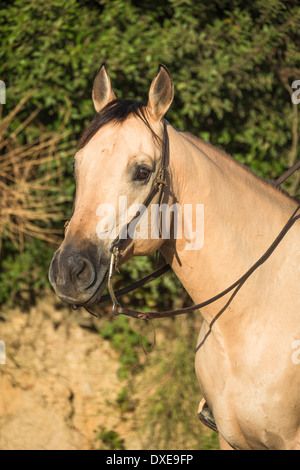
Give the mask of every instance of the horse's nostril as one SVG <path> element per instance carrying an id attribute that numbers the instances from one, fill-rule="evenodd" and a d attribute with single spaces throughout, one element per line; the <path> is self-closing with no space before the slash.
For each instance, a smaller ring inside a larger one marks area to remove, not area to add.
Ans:
<path id="1" fill-rule="evenodd" d="M 71 268 L 71 276 L 74 280 L 78 280 L 76 279 L 81 277 L 80 276 L 85 270 L 86 272 L 86 262 L 83 260 L 78 260 L 76 264 Z"/>
<path id="2" fill-rule="evenodd" d="M 70 274 L 72 282 L 75 286 L 86 289 L 90 288 L 94 284 L 96 277 L 96 273 L 92 263 L 87 259 L 82 258 L 77 260 L 70 270 Z"/>

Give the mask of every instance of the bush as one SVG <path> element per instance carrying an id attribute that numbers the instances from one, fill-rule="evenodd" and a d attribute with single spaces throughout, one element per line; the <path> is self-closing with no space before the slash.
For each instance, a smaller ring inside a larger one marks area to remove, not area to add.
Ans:
<path id="1" fill-rule="evenodd" d="M 62 234 L 61 226 L 64 215 L 61 205 L 70 199 L 67 194 L 62 194 L 57 188 L 63 181 L 63 160 L 68 154 L 65 148 L 64 136 L 53 132 L 41 133 L 34 139 L 30 128 L 37 112 L 29 116 L 16 129 L 14 125 L 16 116 L 21 112 L 29 97 L 25 97 L 9 114 L 0 121 L 0 201 L 0 247 L 1 251 L 0 266 L 0 302 L 30 303 L 33 299 L 35 292 L 39 292 L 47 283 L 45 274 L 53 248 L 60 241 Z"/>
<path id="2" fill-rule="evenodd" d="M 170 68 L 175 84 L 175 100 L 167 116 L 171 123 L 219 146 L 264 177 L 275 178 L 296 159 L 298 144 L 298 120 L 297 107 L 291 103 L 291 83 L 298 78 L 300 53 L 299 42 L 300 11 L 296 1 L 269 0 L 263 3 L 257 0 L 250 3 L 215 0 L 208 2 L 195 2 L 191 0 L 169 0 L 162 3 L 158 0 L 139 2 L 132 0 L 57 0 L 50 2 L 43 0 L 14 0 L 0 5 L 0 23 L 2 39 L 0 54 L 0 77 L 7 85 L 5 112 L 9 113 L 31 89 L 36 91 L 11 124 L 12 133 L 39 107 L 38 121 L 26 128 L 26 137 L 19 135 L 20 144 L 27 143 L 49 131 L 61 132 L 62 123 L 69 135 L 69 149 L 74 149 L 70 139 L 77 138 L 94 113 L 91 96 L 93 78 L 101 63 L 106 61 L 117 97 L 134 97 L 147 99 L 148 88 L 160 62 Z M 72 210 L 69 196 L 74 192 L 71 156 L 60 164 L 62 175 L 52 201 L 61 201 L 67 195 L 62 210 L 67 220 Z M 297 194 L 298 177 L 289 186 Z M 2 248 L 1 259 L 8 259 Z M 49 221 L 39 225 L 45 229 Z"/>

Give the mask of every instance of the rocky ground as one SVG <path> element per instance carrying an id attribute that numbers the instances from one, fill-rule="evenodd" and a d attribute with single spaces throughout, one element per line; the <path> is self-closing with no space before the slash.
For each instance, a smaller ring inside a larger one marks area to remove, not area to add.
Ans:
<path id="1" fill-rule="evenodd" d="M 109 342 L 100 337 L 93 323 L 94 319 L 81 310 L 79 315 L 50 297 L 39 302 L 25 314 L 18 309 L 6 311 L 0 310 L 0 338 L 6 344 L 6 365 L 0 365 L 0 450 L 17 449 L 97 449 L 102 444 L 96 439 L 99 429 L 113 429 L 125 440 L 130 430 L 120 415 L 120 411 L 114 405 L 117 396 L 124 383 L 119 380 L 117 372 L 119 367 L 117 354 L 111 347 Z M 138 440 L 131 435 L 130 447 L 140 448 Z"/>

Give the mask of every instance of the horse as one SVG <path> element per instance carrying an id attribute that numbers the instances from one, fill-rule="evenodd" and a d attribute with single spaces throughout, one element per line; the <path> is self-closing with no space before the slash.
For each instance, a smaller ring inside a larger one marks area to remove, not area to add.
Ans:
<path id="1" fill-rule="evenodd" d="M 297 209 L 297 201 L 286 193 L 258 176 L 225 152 L 188 133 L 175 128 L 164 118 L 174 99 L 174 85 L 168 69 L 161 64 L 150 86 L 147 102 L 115 98 L 107 68 L 104 63 L 95 77 L 92 93 L 96 116 L 80 138 L 74 162 L 76 190 L 72 217 L 66 229 L 65 238 L 53 257 L 49 271 L 49 279 L 58 297 L 71 305 L 96 306 L 106 285 L 111 264 L 111 240 L 122 233 L 124 220 L 129 224 L 136 215 L 136 209 L 128 215 L 120 206 L 120 199 L 126 197 L 127 207 L 146 207 L 134 227 L 136 231 L 143 217 L 147 217 L 142 236 L 124 236 L 124 246 L 119 250 L 117 262 L 118 268 L 134 256 L 149 255 L 159 250 L 195 303 L 205 300 L 230 285 L 261 257 Z M 203 397 L 199 412 L 209 409 L 218 432 L 220 449 L 241 450 L 285 450 L 300 449 L 300 365 L 299 278 L 300 272 L 299 223 L 295 223 L 276 246 L 270 257 L 255 270 L 230 301 L 230 293 L 201 309 L 203 320 L 197 341 L 195 357 L 195 371 Z M 157 217 L 149 209 L 154 206 L 189 208 L 190 230 L 184 231 L 178 226 L 182 221 L 172 213 L 168 220 L 170 225 L 169 233 L 151 237 L 151 228 Z M 197 206 L 202 208 L 203 241 L 195 247 L 193 240 Z M 164 190 L 152 194 L 153 184 L 159 180 Z M 157 179 L 162 169 L 163 154 L 164 181 Z M 103 216 L 103 208 L 111 208 L 109 215 Z M 167 152 L 162 146 L 167 138 Z"/>

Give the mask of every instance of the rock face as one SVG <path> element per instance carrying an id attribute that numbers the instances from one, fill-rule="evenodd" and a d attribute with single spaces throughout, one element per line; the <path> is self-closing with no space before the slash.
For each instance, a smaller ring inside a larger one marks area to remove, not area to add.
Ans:
<path id="1" fill-rule="evenodd" d="M 6 347 L 6 364 L 0 364 L 0 450 L 26 450 L 99 449 L 99 441 L 95 440 L 98 428 L 112 429 L 118 432 L 123 439 L 125 431 L 124 426 L 120 426 L 120 414 L 113 405 L 122 386 L 117 376 L 119 366 L 116 352 L 98 335 L 90 317 L 81 310 L 79 314 L 58 303 L 52 296 L 40 302 L 28 312 L 24 313 L 19 310 L 0 311 L 0 340 L 4 342 Z"/>

